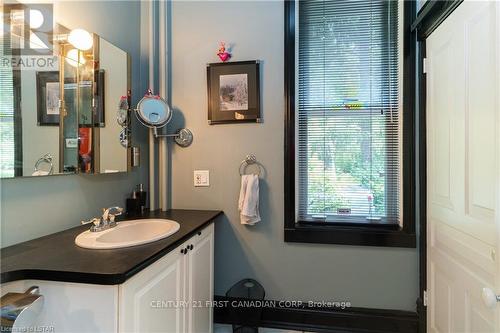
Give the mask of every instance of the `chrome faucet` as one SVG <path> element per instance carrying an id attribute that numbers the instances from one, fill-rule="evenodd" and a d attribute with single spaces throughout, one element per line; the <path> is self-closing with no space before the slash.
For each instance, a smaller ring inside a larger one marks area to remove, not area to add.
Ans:
<path id="1" fill-rule="evenodd" d="M 99 218 L 93 218 L 87 221 L 81 221 L 81 224 L 86 224 L 93 223 L 90 229 L 91 232 L 98 232 L 103 231 L 116 226 L 115 217 L 121 215 L 123 211 L 123 208 L 114 206 L 116 207 L 103 208 L 103 215 Z"/>

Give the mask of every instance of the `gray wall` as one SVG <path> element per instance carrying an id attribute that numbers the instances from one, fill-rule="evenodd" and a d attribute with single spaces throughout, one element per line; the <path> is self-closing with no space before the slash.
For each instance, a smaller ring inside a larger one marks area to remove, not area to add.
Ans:
<path id="1" fill-rule="evenodd" d="M 6 246 L 78 225 L 80 220 L 98 215 L 101 207 L 119 204 L 123 205 L 126 197 L 136 184 L 140 182 L 147 183 L 147 145 L 145 145 L 147 132 L 135 122 L 133 126 L 135 143 L 140 143 L 142 154 L 141 168 L 129 174 L 122 174 L 91 176 L 56 176 L 21 179 L 1 179 L 1 247 Z M 55 7 L 55 20 L 71 28 L 79 27 L 98 34 L 130 54 L 132 62 L 132 90 L 135 104 L 147 87 L 147 77 L 143 77 L 147 70 L 147 66 L 144 60 L 144 51 L 141 47 L 141 21 L 139 1 L 111 1 L 103 2 L 80 1 L 78 2 L 58 2 Z"/>
<path id="2" fill-rule="evenodd" d="M 179 2 L 173 2 L 172 19 L 172 102 L 177 111 L 172 129 L 184 124 L 193 131 L 195 138 L 193 145 L 186 149 L 172 147 L 172 204 L 174 208 L 192 208 L 223 209 L 226 215 L 216 224 L 216 287 L 216 294 L 223 294 L 232 284 L 245 277 L 254 277 L 262 283 L 269 299 L 336 300 L 348 300 L 356 307 L 387 308 L 414 310 L 418 291 L 417 251 L 413 249 L 404 249 L 283 243 L 283 124 L 284 120 L 283 47 L 283 3 L 279 1 L 261 2 Z M 264 123 L 209 126 L 207 122 L 206 63 L 218 61 L 216 51 L 220 40 L 234 44 L 232 61 L 258 59 L 262 61 L 261 90 Z M 254 227 L 240 226 L 237 209 L 237 198 L 239 191 L 238 163 L 249 153 L 254 153 L 267 170 L 261 186 L 261 206 L 262 222 Z M 193 173 L 195 169 L 210 169 L 210 188 L 193 188 Z"/>

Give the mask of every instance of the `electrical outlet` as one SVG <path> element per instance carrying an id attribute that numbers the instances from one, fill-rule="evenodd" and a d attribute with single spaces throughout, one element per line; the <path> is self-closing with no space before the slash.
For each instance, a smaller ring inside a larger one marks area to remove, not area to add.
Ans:
<path id="1" fill-rule="evenodd" d="M 209 170 L 195 170 L 194 173 L 194 186 L 197 187 L 206 187 L 210 186 L 209 175 Z"/>

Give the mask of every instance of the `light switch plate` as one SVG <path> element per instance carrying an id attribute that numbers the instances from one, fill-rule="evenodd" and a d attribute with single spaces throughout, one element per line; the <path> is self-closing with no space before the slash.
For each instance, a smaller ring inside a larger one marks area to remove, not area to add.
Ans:
<path id="1" fill-rule="evenodd" d="M 194 170 L 194 186 L 197 187 L 206 187 L 210 186 L 209 175 L 209 170 Z"/>
<path id="2" fill-rule="evenodd" d="M 67 138 L 65 139 L 66 143 L 66 148 L 78 148 L 78 138 Z"/>

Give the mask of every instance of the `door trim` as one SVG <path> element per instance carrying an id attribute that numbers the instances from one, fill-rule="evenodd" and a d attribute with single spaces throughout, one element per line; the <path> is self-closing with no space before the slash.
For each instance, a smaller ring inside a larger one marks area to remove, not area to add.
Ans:
<path id="1" fill-rule="evenodd" d="M 427 289 L 427 150 L 426 146 L 427 142 L 426 133 L 426 91 L 427 87 L 426 76 L 424 72 L 424 60 L 426 56 L 426 40 L 418 41 L 418 53 L 417 58 L 418 66 L 418 99 L 419 103 L 418 110 L 418 137 L 417 141 L 419 146 L 418 152 L 419 170 L 418 176 L 420 193 L 419 194 L 418 212 L 419 220 L 419 242 L 418 246 L 419 252 L 419 297 L 417 301 L 417 312 L 419 315 L 419 332 L 426 333 L 427 321 L 426 303 L 424 305 L 424 294 Z"/>
<path id="2" fill-rule="evenodd" d="M 455 10 L 464 0 L 428 0 L 421 9 L 411 26 L 411 30 L 413 31 L 417 30 L 417 35 L 419 41 L 424 40 Z"/>
<path id="3" fill-rule="evenodd" d="M 424 72 L 424 60 L 426 57 L 426 40 L 437 27 L 444 22 L 449 15 L 464 1 L 462 0 L 428 0 L 419 12 L 411 27 L 411 31 L 416 31 L 418 47 L 417 54 L 417 71 L 416 75 L 418 88 L 417 94 L 418 106 L 416 109 L 418 122 L 418 129 L 416 133 L 417 137 L 415 141 L 418 143 L 418 179 L 419 184 L 418 209 L 418 231 L 419 275 L 419 297 L 417 300 L 417 309 L 419 324 L 419 332 L 424 333 L 427 329 L 427 308 L 424 302 L 424 294 L 427 289 L 427 159 L 426 116 L 426 105 L 427 99 L 426 92 L 427 88 L 426 75 Z"/>

